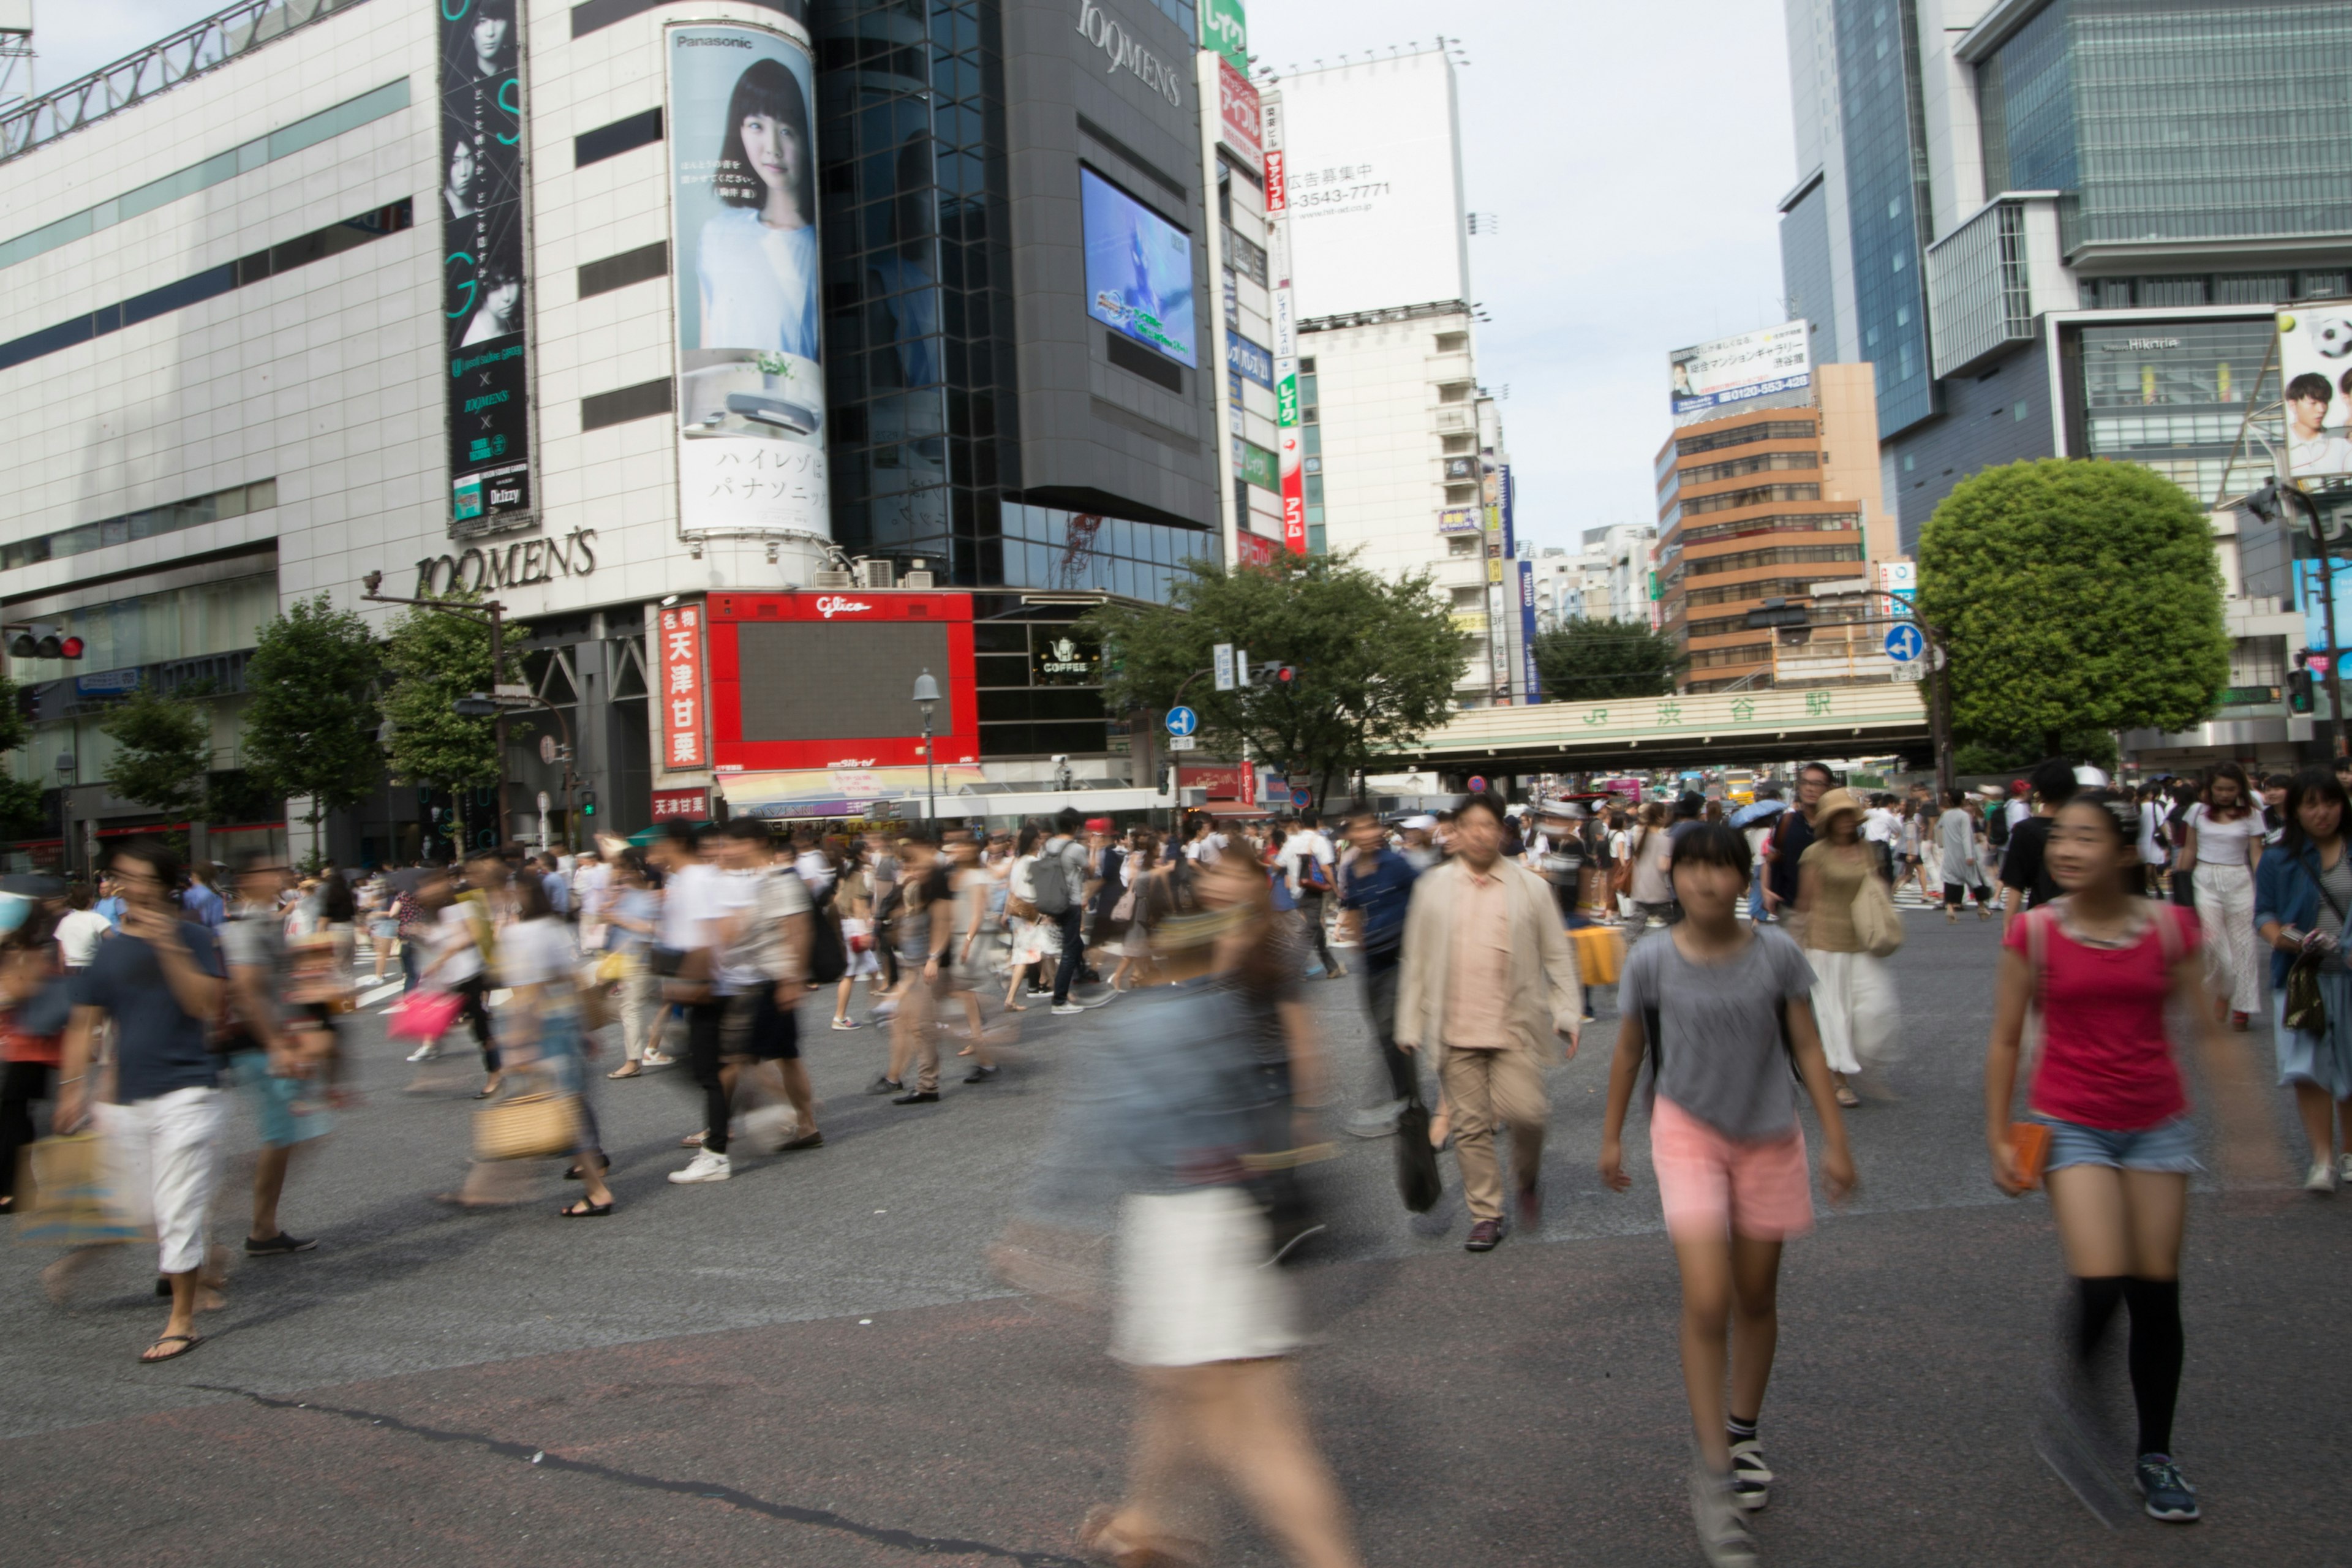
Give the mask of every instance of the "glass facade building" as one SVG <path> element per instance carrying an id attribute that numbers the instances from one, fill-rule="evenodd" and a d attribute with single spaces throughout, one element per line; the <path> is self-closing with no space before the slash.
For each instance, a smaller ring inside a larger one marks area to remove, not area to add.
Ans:
<path id="1" fill-rule="evenodd" d="M 1859 343 L 1848 351 L 1875 364 L 1880 437 L 1886 437 L 1934 414 L 1937 405 L 1930 365 L 1923 256 L 1933 231 L 1916 13 L 1911 0 L 1837 0 L 1835 20 Z"/>
<path id="2" fill-rule="evenodd" d="M 2068 411 L 2080 431 L 2069 447 L 2088 456 L 2138 462 L 2166 475 L 2206 505 L 2217 500 L 2231 450 L 2240 436 L 2273 332 L 2267 316 L 2234 320 L 2083 326 L 2068 332 L 2069 386 L 2080 388 L 2080 405 Z"/>

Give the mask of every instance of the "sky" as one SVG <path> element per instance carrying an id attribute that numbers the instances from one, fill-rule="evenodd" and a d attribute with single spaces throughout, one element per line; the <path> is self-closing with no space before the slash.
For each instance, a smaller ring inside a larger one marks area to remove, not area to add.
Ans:
<path id="1" fill-rule="evenodd" d="M 1672 349 L 1782 321 L 1776 205 L 1795 177 L 1782 6 L 1769 0 L 1680 0 L 1671 7 L 1588 0 L 1483 0 L 1439 8 L 1423 0 L 1248 0 L 1252 53 L 1276 70 L 1433 40 L 1442 24 L 1470 64 L 1457 71 L 1467 207 L 1500 218 L 1498 233 L 1471 239 L 1472 293 L 1491 319 L 1476 336 L 1480 381 L 1499 395 L 1517 488 L 1519 536 L 1574 550 L 1584 529 L 1656 519 L 1651 460 L 1669 431 L 1665 357 Z M 215 0 L 35 0 L 39 87 L 51 89 L 218 9 Z"/>

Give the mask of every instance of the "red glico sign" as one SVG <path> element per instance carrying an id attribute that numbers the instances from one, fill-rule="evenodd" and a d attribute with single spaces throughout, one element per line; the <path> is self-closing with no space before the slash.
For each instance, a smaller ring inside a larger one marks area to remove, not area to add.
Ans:
<path id="1" fill-rule="evenodd" d="M 710 746 L 715 766 L 722 773 L 870 769 L 923 764 L 925 713 L 913 696 L 919 678 L 929 673 L 940 695 L 929 710 L 933 760 L 942 765 L 978 763 L 979 744 L 971 602 L 970 595 L 861 590 L 816 593 L 712 593 L 707 602 Z"/>

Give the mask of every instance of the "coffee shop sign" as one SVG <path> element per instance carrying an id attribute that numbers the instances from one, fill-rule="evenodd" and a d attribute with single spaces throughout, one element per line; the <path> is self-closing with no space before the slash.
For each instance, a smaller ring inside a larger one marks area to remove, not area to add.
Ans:
<path id="1" fill-rule="evenodd" d="M 438 597 L 457 591 L 476 592 L 547 584 L 559 576 L 583 577 L 594 572 L 596 531 L 581 529 L 561 538 L 537 539 L 467 549 L 461 553 L 418 560 L 415 598 Z"/>

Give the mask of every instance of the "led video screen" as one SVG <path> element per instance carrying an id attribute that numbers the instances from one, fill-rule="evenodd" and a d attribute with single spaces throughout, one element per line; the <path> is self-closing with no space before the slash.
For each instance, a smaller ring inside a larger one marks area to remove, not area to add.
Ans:
<path id="1" fill-rule="evenodd" d="M 1190 237 L 1092 171 L 1080 168 L 1087 313 L 1109 327 L 1190 367 L 1197 367 L 1192 246 Z"/>
<path id="2" fill-rule="evenodd" d="M 924 724 L 911 695 L 918 676 L 927 668 L 938 681 L 943 697 L 931 715 L 934 734 L 946 735 L 958 727 L 950 672 L 950 626 L 925 622 L 820 622 L 742 623 L 736 628 L 742 742 L 919 737 Z"/>

